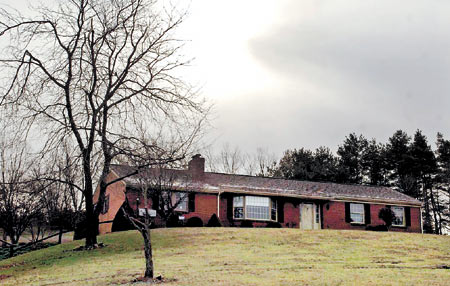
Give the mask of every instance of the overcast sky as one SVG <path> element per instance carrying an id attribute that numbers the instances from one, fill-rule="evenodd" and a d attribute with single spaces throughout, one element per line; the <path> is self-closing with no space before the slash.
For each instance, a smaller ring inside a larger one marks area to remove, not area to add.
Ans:
<path id="1" fill-rule="evenodd" d="M 265 147 L 279 155 L 286 149 L 304 147 L 312 149 L 321 145 L 335 149 L 351 131 L 385 142 L 398 128 L 412 134 L 417 129 L 422 129 L 434 146 L 436 132 L 441 132 L 450 139 L 450 1 L 415 0 L 337 1 L 280 0 L 274 1 L 232 1 L 192 0 L 188 19 L 180 32 L 181 38 L 190 39 L 185 54 L 195 58 L 188 79 L 202 88 L 202 94 L 215 104 L 212 138 L 216 138 L 217 146 L 227 142 L 251 153 L 258 147 Z M 0 0 L 16 7 L 21 1 Z"/>
<path id="2" fill-rule="evenodd" d="M 264 145 L 278 154 L 288 148 L 327 146 L 335 149 L 349 132 L 357 132 L 384 142 L 397 129 L 402 129 L 411 134 L 418 128 L 423 130 L 433 144 L 438 130 L 450 137 L 450 1 L 349 1 L 219 1 L 194 1 L 191 7 L 191 15 L 186 27 L 192 31 L 191 40 L 197 60 L 194 74 L 204 81 L 203 93 L 216 101 L 217 118 L 215 124 L 221 140 L 236 144 L 248 151 Z"/>

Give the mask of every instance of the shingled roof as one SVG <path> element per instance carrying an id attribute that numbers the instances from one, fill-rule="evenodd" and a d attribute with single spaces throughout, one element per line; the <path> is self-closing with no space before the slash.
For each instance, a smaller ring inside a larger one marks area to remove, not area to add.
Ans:
<path id="1" fill-rule="evenodd" d="M 189 186 L 197 191 L 202 192 L 216 193 L 221 192 L 246 193 L 247 194 L 281 196 L 315 199 L 351 201 L 365 201 L 392 204 L 400 204 L 420 206 L 421 202 L 413 198 L 399 192 L 389 187 L 341 184 L 324 182 L 317 182 L 293 180 L 242 175 L 237 175 L 209 172 L 205 172 L 201 180 L 193 180 L 188 170 L 181 170 L 165 169 L 164 172 L 176 175 L 178 180 L 182 180 Z M 120 177 L 125 176 L 136 170 L 132 167 L 123 165 L 112 165 L 112 170 Z M 137 185 L 136 177 L 131 176 L 122 180 L 129 186 Z M 150 171 L 147 175 L 151 175 Z"/>

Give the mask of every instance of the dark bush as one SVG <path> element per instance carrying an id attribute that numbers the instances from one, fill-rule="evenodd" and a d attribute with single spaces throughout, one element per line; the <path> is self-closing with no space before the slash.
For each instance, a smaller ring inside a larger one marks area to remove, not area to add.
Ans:
<path id="1" fill-rule="evenodd" d="M 251 228 L 253 227 L 253 223 L 250 221 L 242 221 L 241 225 L 240 226 L 240 227 L 247 228 Z"/>
<path id="2" fill-rule="evenodd" d="M 207 227 L 221 227 L 222 225 L 216 214 L 214 213 L 209 220 L 207 224 Z"/>
<path id="3" fill-rule="evenodd" d="M 176 227 L 180 226 L 179 216 L 175 214 L 174 214 L 170 216 L 167 220 L 166 226 L 169 227 Z"/>
<path id="4" fill-rule="evenodd" d="M 386 225 L 383 225 L 371 226 L 370 225 L 366 227 L 366 230 L 375 231 L 388 231 L 388 229 Z"/>
<path id="5" fill-rule="evenodd" d="M 380 209 L 378 216 L 381 219 L 385 222 L 385 225 L 388 230 L 395 218 L 395 215 L 393 211 L 389 208 L 385 208 L 387 207 Z"/>
<path id="6" fill-rule="evenodd" d="M 268 222 L 266 226 L 268 228 L 282 228 L 282 225 L 278 222 Z"/>
<path id="7" fill-rule="evenodd" d="M 74 235 L 73 239 L 75 240 L 79 240 L 85 238 L 86 238 L 86 215 L 84 211 L 82 212 L 76 213 L 76 216 L 73 223 L 75 225 L 74 230 Z"/>
<path id="8" fill-rule="evenodd" d="M 203 227 L 203 221 L 198 217 L 192 217 L 188 219 L 186 223 L 186 227 Z"/>

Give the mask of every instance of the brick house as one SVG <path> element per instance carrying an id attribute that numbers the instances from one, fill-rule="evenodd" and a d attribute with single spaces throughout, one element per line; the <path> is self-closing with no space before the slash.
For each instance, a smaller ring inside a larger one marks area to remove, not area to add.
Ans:
<path id="1" fill-rule="evenodd" d="M 384 207 L 389 207 L 395 212 L 395 219 L 391 231 L 422 232 L 421 213 L 421 202 L 388 187 L 382 187 L 302 181 L 208 172 L 204 171 L 205 159 L 196 154 L 190 162 L 187 170 L 164 170 L 177 175 L 184 184 L 174 184 L 175 193 L 186 194 L 183 190 L 189 189 L 189 195 L 183 196 L 176 211 L 186 221 L 194 217 L 200 218 L 205 225 L 213 214 L 217 215 L 223 226 L 239 226 L 245 221 L 251 221 L 254 227 L 264 227 L 271 223 L 278 223 L 283 227 L 306 229 L 366 229 L 370 226 L 375 226 L 385 224 L 378 217 L 379 210 Z M 105 204 L 99 218 L 99 233 L 106 233 L 121 229 L 121 206 L 125 203 L 137 213 L 143 210 L 142 198 L 138 197 L 136 177 L 130 176 L 107 187 Z M 111 181 L 125 176 L 136 170 L 131 167 L 123 165 L 113 165 L 106 180 Z M 98 188 L 94 196 L 94 201 L 98 200 Z M 152 204 L 151 199 L 147 208 L 151 209 Z M 155 222 L 157 226 L 160 220 L 156 217 Z"/>

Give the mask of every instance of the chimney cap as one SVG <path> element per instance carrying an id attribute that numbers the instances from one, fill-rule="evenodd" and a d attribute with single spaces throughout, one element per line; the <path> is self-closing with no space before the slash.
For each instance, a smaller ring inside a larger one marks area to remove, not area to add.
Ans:
<path id="1" fill-rule="evenodd" d="M 192 159 L 201 158 L 201 154 L 196 154 L 192 156 Z"/>

